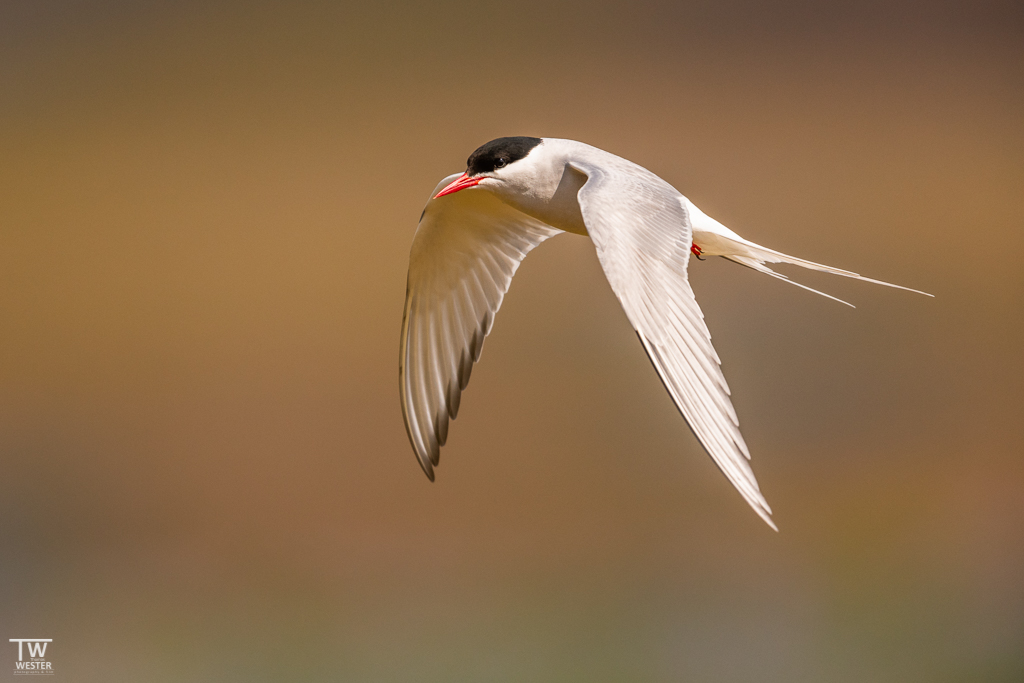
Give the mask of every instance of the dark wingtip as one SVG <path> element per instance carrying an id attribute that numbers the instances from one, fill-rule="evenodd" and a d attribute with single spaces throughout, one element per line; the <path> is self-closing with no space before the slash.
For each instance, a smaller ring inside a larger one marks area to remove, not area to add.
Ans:
<path id="1" fill-rule="evenodd" d="M 429 480 L 430 482 L 434 482 L 435 476 L 432 466 L 429 461 L 425 461 L 419 457 L 417 457 L 417 461 L 420 465 L 422 470 Z"/>

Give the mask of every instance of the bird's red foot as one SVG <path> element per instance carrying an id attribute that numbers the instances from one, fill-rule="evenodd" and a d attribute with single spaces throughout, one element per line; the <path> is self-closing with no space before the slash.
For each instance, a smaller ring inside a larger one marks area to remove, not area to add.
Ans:
<path id="1" fill-rule="evenodd" d="M 692 253 L 697 259 L 702 261 L 706 259 L 701 258 L 702 253 L 702 249 L 696 244 L 692 242 L 690 249 Z"/>

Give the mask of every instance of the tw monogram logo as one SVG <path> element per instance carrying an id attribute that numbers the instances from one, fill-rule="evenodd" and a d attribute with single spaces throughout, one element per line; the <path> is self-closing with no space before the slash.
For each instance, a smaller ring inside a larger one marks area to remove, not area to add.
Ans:
<path id="1" fill-rule="evenodd" d="M 8 642 L 18 642 L 18 660 L 15 666 L 14 675 L 53 675 L 52 663 L 44 659 L 47 646 L 53 639 L 12 639 Z M 27 644 L 29 661 L 24 660 L 24 648 Z"/>

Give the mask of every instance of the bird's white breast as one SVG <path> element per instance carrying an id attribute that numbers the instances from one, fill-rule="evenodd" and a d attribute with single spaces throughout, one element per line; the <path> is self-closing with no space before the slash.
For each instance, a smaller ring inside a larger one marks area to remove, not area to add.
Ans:
<path id="1" fill-rule="evenodd" d="M 513 207 L 558 229 L 582 235 L 588 235 L 579 205 L 578 192 L 588 180 L 586 176 L 568 165 L 571 150 L 564 149 L 559 140 L 546 140 L 526 158 L 515 164 L 515 172 L 507 175 L 501 187 L 495 187 L 493 191 L 505 202 Z"/>

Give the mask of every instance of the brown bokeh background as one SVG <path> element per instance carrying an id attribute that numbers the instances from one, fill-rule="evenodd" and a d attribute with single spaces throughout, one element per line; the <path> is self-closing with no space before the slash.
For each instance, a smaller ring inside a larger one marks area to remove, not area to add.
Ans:
<path id="1" fill-rule="evenodd" d="M 0 638 L 52 637 L 48 655 L 62 681 L 654 681 L 905 682 L 1018 681 L 1024 678 L 1024 324 L 1024 13 L 1019 2 L 501 2 L 369 3 L 77 2 L 22 0 L 0 4 Z M 716 470 L 677 415 L 604 280 L 588 239 L 562 235 L 532 254 L 518 274 L 475 373 L 433 486 L 422 475 L 405 437 L 397 393 L 397 355 L 409 244 L 426 194 L 485 140 L 516 134 L 577 138 L 642 163 L 674 184 L 704 210 L 750 239 L 787 252 L 935 293 L 934 299 L 811 273 L 786 272 L 859 305 L 856 311 L 718 260 L 691 264 L 691 278 L 721 354 L 759 479 L 782 532 L 770 532 Z M 0 678 L 12 676 L 13 645 L 0 658 Z"/>

